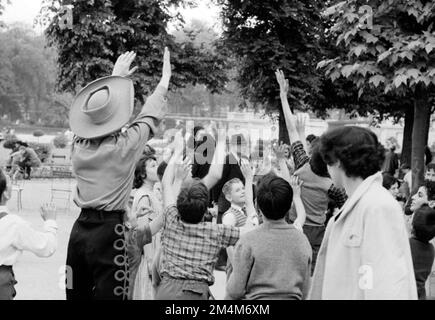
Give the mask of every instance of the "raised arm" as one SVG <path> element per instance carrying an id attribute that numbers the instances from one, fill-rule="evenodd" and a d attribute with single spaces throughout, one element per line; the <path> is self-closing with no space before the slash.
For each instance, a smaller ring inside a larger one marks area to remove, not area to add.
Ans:
<path id="1" fill-rule="evenodd" d="M 296 129 L 298 133 L 301 143 L 303 144 L 304 150 L 308 152 L 307 144 L 306 139 L 305 131 L 307 119 L 307 115 L 303 113 L 298 113 L 296 116 Z"/>
<path id="2" fill-rule="evenodd" d="M 245 178 L 245 198 L 247 218 L 245 225 L 240 228 L 240 234 L 244 234 L 250 231 L 255 228 L 258 223 L 258 219 L 254 204 L 253 195 L 253 173 L 249 162 L 243 159 L 242 159 L 240 168 Z"/>
<path id="3" fill-rule="evenodd" d="M 40 209 L 42 217 L 44 221 L 44 232 L 37 231 L 34 229 L 26 222 L 20 218 L 16 218 L 16 236 L 13 242 L 14 246 L 19 249 L 33 252 L 36 255 L 40 257 L 49 257 L 56 251 L 57 245 L 57 234 L 56 213 L 56 207 L 52 204 L 43 204 Z"/>
<path id="4" fill-rule="evenodd" d="M 293 202 L 295 206 L 297 217 L 294 222 L 293 224 L 296 228 L 302 232 L 303 232 L 303 227 L 305 223 L 306 217 L 306 212 L 301 197 L 301 187 L 303 183 L 302 179 L 301 181 L 297 176 L 292 176 L 289 182 L 292 188 L 293 192 Z"/>
<path id="5" fill-rule="evenodd" d="M 281 177 L 290 183 L 290 177 L 291 179 L 290 171 L 289 171 L 285 157 L 285 151 L 287 147 L 287 145 L 286 145 L 281 142 L 278 146 L 273 146 L 273 150 L 276 156 L 278 163 Z"/>
<path id="6" fill-rule="evenodd" d="M 225 129 L 221 128 L 218 131 L 218 136 L 216 148 L 213 157 L 208 174 L 201 180 L 206 186 L 209 190 L 215 186 L 219 181 L 222 177 L 223 169 L 225 160 L 226 152 L 226 133 Z"/>
<path id="7" fill-rule="evenodd" d="M 174 182 L 175 164 L 182 162 L 182 159 L 184 147 L 184 140 L 181 134 L 181 132 L 177 132 L 175 136 L 174 143 L 175 148 L 172 156 L 168 163 L 162 179 L 163 198 L 164 206 L 165 208 L 176 203 L 176 199 L 178 195 L 174 195 Z"/>
<path id="8" fill-rule="evenodd" d="M 175 204 L 183 182 L 186 177 L 187 177 L 190 170 L 190 160 L 188 159 L 181 160 L 181 157 L 178 158 L 181 162 L 177 162 L 177 159 L 174 155 L 164 173 L 166 174 L 169 168 L 170 170 L 169 176 L 165 179 L 165 175 L 162 180 L 163 185 L 164 201 L 164 211 L 154 220 L 150 222 L 150 227 L 152 235 L 156 234 L 163 226 L 165 220 L 164 213 L 168 207 Z"/>
<path id="9" fill-rule="evenodd" d="M 249 217 L 253 217 L 257 216 L 257 212 L 256 212 L 254 204 L 253 185 L 253 172 L 250 164 L 247 160 L 243 159 L 242 158 L 240 168 L 245 178 L 245 200 L 247 216 Z"/>
<path id="10" fill-rule="evenodd" d="M 288 81 L 285 77 L 282 71 L 278 69 L 275 74 L 280 88 L 280 96 L 282 108 L 290 140 L 291 144 L 297 141 L 301 141 L 296 127 L 296 118 L 292 112 L 289 105 L 287 97 L 288 89 L 289 86 Z"/>
<path id="11" fill-rule="evenodd" d="M 137 160 L 142 154 L 146 143 L 154 134 L 156 132 L 160 122 L 167 112 L 167 102 L 166 95 L 171 75 L 170 57 L 168 49 L 166 47 L 163 59 L 163 74 L 160 82 L 155 90 L 147 99 L 141 111 L 129 126 L 119 143 L 125 143 L 126 148 L 134 151 Z M 127 53 L 119 57 L 114 67 L 112 75 L 125 77 L 130 75 L 138 68 L 129 69 L 131 64 L 136 56 L 136 54 L 132 52 L 127 52 Z"/>

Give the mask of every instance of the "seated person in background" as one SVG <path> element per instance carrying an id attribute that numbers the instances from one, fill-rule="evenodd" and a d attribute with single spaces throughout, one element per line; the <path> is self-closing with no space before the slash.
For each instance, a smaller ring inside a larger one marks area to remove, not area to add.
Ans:
<path id="1" fill-rule="evenodd" d="M 312 251 L 307 236 L 285 221 L 285 216 L 292 203 L 293 194 L 297 199 L 299 210 L 304 210 L 300 196 L 300 183 L 296 182 L 297 187 L 292 188 L 288 182 L 281 178 L 274 175 L 267 175 L 260 181 L 257 193 L 257 207 L 263 218 L 263 224 L 242 236 L 236 245 L 232 261 L 233 269 L 227 284 L 227 295 L 233 299 L 259 300 L 264 299 L 278 299 L 301 300 L 307 296 L 309 287 Z"/>
<path id="2" fill-rule="evenodd" d="M 24 179 L 29 179 L 30 181 L 32 167 L 38 167 L 42 164 L 38 156 L 33 148 L 29 147 L 29 145 L 28 144 L 24 142 L 20 142 L 20 146 L 19 149 L 21 150 L 22 154 L 22 158 L 20 162 L 19 161 L 19 165 L 24 173 Z"/>
<path id="3" fill-rule="evenodd" d="M 427 182 L 424 186 L 420 187 L 417 193 L 412 198 L 411 209 L 414 213 L 412 224 L 410 243 L 415 276 L 417 285 L 418 298 L 424 300 L 426 297 L 425 284 L 432 270 L 432 267 L 435 255 L 435 251 L 433 246 L 430 242 L 435 236 L 435 211 L 434 207 L 435 193 L 435 182 Z"/>

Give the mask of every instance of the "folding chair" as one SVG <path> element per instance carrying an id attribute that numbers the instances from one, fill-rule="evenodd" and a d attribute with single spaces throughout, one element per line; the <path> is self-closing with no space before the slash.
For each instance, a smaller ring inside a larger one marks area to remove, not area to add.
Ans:
<path id="1" fill-rule="evenodd" d="M 72 190 L 71 182 L 73 177 L 72 172 L 70 166 L 51 166 L 51 174 L 52 178 L 51 185 L 51 197 L 50 202 L 56 199 L 59 200 L 66 200 L 67 204 L 66 209 L 69 211 L 71 198 Z M 66 182 L 62 184 L 61 182 Z"/>

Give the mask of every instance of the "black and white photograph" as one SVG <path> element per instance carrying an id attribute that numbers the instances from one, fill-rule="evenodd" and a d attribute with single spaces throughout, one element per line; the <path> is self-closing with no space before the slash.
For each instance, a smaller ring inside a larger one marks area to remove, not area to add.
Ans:
<path id="1" fill-rule="evenodd" d="M 435 0 L 0 0 L 0 300 L 65 300 L 69 301 L 126 300 L 155 301 L 156 318 L 195 318 L 255 315 L 270 319 L 280 312 L 272 300 L 376 300 L 435 300 Z"/>

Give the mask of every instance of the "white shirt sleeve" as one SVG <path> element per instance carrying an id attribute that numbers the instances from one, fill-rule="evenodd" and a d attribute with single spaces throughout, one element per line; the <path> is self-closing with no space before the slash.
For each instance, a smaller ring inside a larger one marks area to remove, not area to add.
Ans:
<path id="1" fill-rule="evenodd" d="M 222 220 L 222 224 L 232 226 L 236 226 L 236 224 L 237 222 L 235 217 L 234 214 L 230 213 L 226 213 L 228 214 L 225 214 Z"/>
<path id="2" fill-rule="evenodd" d="M 13 244 L 17 249 L 22 250 L 30 251 L 40 257 L 48 257 L 52 255 L 56 250 L 57 246 L 57 223 L 53 220 L 49 220 L 45 221 L 44 226 L 44 232 L 41 232 L 34 229 L 25 221 L 19 218 L 16 225 L 16 235 Z"/>

